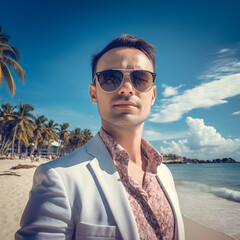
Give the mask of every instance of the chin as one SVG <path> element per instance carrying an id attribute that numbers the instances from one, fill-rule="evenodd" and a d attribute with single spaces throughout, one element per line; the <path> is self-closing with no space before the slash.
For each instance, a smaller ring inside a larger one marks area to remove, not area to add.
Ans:
<path id="1" fill-rule="evenodd" d="M 115 119 L 111 122 L 115 125 L 118 126 L 126 126 L 128 127 L 133 126 L 137 126 L 143 124 L 146 119 L 140 119 L 139 117 L 133 116 L 129 114 L 122 114 L 119 116 L 118 114 L 118 117 L 114 118 Z"/>

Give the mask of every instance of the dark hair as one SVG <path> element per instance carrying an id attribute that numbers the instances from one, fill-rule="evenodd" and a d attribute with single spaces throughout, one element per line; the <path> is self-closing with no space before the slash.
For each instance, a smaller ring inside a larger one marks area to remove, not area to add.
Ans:
<path id="1" fill-rule="evenodd" d="M 92 78 L 94 78 L 96 71 L 96 67 L 99 60 L 105 53 L 114 48 L 123 47 L 135 48 L 138 49 L 144 53 L 151 61 L 153 65 L 154 70 L 156 65 L 155 58 L 155 50 L 153 46 L 144 40 L 140 38 L 134 37 L 128 34 L 125 34 L 113 40 L 100 52 L 92 55 L 92 59 L 91 63 L 92 69 Z"/>

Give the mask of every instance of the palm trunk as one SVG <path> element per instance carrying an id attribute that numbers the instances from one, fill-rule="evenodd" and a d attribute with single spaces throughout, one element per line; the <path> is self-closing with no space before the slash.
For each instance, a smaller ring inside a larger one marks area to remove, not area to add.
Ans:
<path id="1" fill-rule="evenodd" d="M 48 142 L 47 145 L 47 156 L 49 154 L 50 146 L 50 142 Z M 52 154 L 51 152 L 50 154 Z"/>
<path id="2" fill-rule="evenodd" d="M 41 143 L 39 148 L 38 149 L 38 155 L 42 155 L 42 149 L 44 144 L 42 143 Z"/>
<path id="3" fill-rule="evenodd" d="M 3 156 L 6 152 L 7 153 L 8 148 L 9 148 L 12 143 L 10 140 L 11 139 L 8 139 L 2 151 Z"/>
<path id="4" fill-rule="evenodd" d="M 14 131 L 12 145 L 12 153 L 14 153 L 14 148 L 16 136 L 17 128 L 18 125 L 16 125 Z"/>
<path id="5" fill-rule="evenodd" d="M 6 140 L 6 136 L 5 134 L 2 142 L 0 150 L 1 148 L 1 153 L 3 151 L 5 144 Z"/>
<path id="6" fill-rule="evenodd" d="M 18 138 L 18 149 L 17 153 L 19 154 L 21 149 L 21 136 L 19 140 Z"/>
<path id="7" fill-rule="evenodd" d="M 61 150 L 62 146 L 62 142 L 61 140 L 59 147 L 58 148 L 57 155 L 61 156 Z"/>

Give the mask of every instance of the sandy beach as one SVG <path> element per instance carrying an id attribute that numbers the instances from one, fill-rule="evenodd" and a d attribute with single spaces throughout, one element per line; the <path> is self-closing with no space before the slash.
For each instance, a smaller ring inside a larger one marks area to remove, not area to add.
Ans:
<path id="1" fill-rule="evenodd" d="M 0 175 L 0 194 L 1 198 L 0 207 L 0 223 L 1 227 L 0 234 L 0 239 L 9 240 L 14 239 L 14 235 L 16 231 L 19 227 L 20 218 L 23 211 L 27 202 L 29 196 L 29 192 L 31 188 L 33 175 L 36 168 L 22 169 L 14 170 L 10 170 L 10 168 L 19 164 L 25 164 L 39 166 L 37 165 L 41 164 L 47 161 L 40 159 L 40 162 L 35 162 L 33 163 L 28 159 L 24 160 L 0 160 L 0 174 L 7 173 L 10 171 L 15 173 L 21 176 L 11 175 Z M 186 234 L 186 240 L 228 240 L 232 238 L 224 234 L 197 223 L 189 219 L 184 217 L 184 221 Z"/>

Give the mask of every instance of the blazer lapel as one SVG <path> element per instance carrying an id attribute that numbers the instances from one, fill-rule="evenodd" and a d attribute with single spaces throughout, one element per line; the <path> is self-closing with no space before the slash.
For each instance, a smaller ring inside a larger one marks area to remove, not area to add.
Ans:
<path id="1" fill-rule="evenodd" d="M 96 157 L 89 163 L 89 164 L 93 172 L 94 173 L 102 191 L 107 200 L 109 206 L 114 217 L 120 232 L 123 239 L 139 239 L 138 231 L 133 213 L 127 197 L 125 191 L 124 187 L 118 174 L 116 168 L 110 155 L 107 149 L 102 141 L 98 133 L 87 145 L 87 152 Z"/>
<path id="2" fill-rule="evenodd" d="M 163 175 L 162 177 L 162 173 L 160 177 L 158 173 L 158 179 L 160 183 L 161 186 L 163 187 L 164 191 L 167 195 L 169 199 L 169 200 L 174 207 L 178 205 L 178 200 L 176 198 L 172 188 L 169 184 L 166 178 L 165 179 Z"/>
<path id="3" fill-rule="evenodd" d="M 157 177 L 160 184 L 168 199 L 173 211 L 176 222 L 175 227 L 175 235 L 174 239 L 181 239 L 183 238 L 179 237 L 183 233 L 179 233 L 179 225 L 181 228 L 181 226 L 183 227 L 182 219 L 178 201 L 177 194 L 175 190 L 172 185 L 169 181 L 172 181 L 166 173 L 166 172 L 170 170 L 166 169 L 163 168 L 166 166 L 161 166 L 158 170 Z"/>

